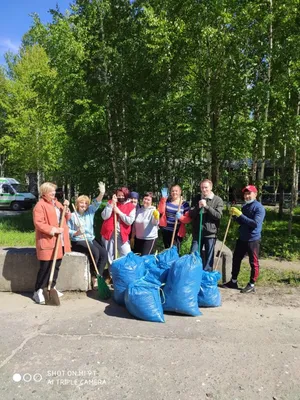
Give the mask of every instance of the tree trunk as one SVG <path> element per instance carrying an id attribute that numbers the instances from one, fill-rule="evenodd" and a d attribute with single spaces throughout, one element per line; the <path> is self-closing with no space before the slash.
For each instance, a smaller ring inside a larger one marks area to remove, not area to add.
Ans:
<path id="1" fill-rule="evenodd" d="M 279 218 L 281 219 L 283 215 L 284 197 L 284 189 L 285 173 L 285 169 L 286 151 L 286 144 L 284 144 L 283 151 L 282 160 L 282 164 L 280 177 L 279 184 Z"/>
<path id="2" fill-rule="evenodd" d="M 264 181 L 265 168 L 266 146 L 266 137 L 267 139 L 269 129 L 268 128 L 269 113 L 270 99 L 270 94 L 271 72 L 272 62 L 273 40 L 273 28 L 272 19 L 271 19 L 269 31 L 269 55 L 268 60 L 267 83 L 267 96 L 265 108 L 264 123 L 265 128 L 262 136 L 261 151 L 261 163 L 258 176 L 258 186 L 260 194 L 260 201 L 261 199 L 262 188 Z M 269 0 L 270 8 L 270 12 L 271 18 L 273 15 L 273 0 Z"/>
<path id="3" fill-rule="evenodd" d="M 297 170 L 297 159 L 296 148 L 294 147 L 292 151 L 292 185 L 291 194 L 289 218 L 288 230 L 288 234 L 291 235 L 292 231 L 292 227 L 294 211 L 297 201 L 297 194 L 296 190 L 298 185 L 297 184 L 298 177 Z"/>

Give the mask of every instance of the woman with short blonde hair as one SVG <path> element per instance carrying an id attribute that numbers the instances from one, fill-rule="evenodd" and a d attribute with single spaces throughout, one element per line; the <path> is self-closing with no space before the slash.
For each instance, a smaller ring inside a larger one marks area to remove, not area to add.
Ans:
<path id="1" fill-rule="evenodd" d="M 91 202 L 90 198 L 88 196 L 84 195 L 80 195 L 76 200 L 75 205 L 77 212 L 79 211 L 79 206 L 80 202 L 85 202 L 88 208 L 90 206 Z"/>
<path id="2" fill-rule="evenodd" d="M 52 284 L 52 288 L 55 286 L 64 252 L 71 252 L 68 226 L 65 222 L 63 227 L 59 227 L 62 213 L 64 207 L 70 204 L 66 199 L 63 206 L 56 198 L 56 190 L 57 186 L 53 183 L 49 182 L 44 182 L 39 189 L 40 198 L 33 210 L 33 221 L 35 226 L 36 238 L 36 249 L 37 257 L 40 262 L 40 268 L 37 275 L 33 300 L 39 304 L 45 304 L 45 299 L 43 293 L 43 288 L 47 287 L 49 281 L 51 268 L 54 255 L 55 246 L 59 235 L 61 235 L 61 239 L 59 243 L 57 257 Z M 71 215 L 69 211 L 64 215 L 67 222 Z M 57 291 L 59 298 L 63 294 Z"/>
<path id="3" fill-rule="evenodd" d="M 88 196 L 84 195 L 79 196 L 75 203 L 76 215 L 74 211 L 71 218 L 68 223 L 69 225 L 72 251 L 79 252 L 87 255 L 89 259 L 92 287 L 93 289 L 97 290 L 97 274 L 93 262 L 91 258 L 86 240 L 87 240 L 100 275 L 102 276 L 107 262 L 107 252 L 104 246 L 95 238 L 94 231 L 94 217 L 101 204 L 105 191 L 105 186 L 103 182 L 98 182 L 99 190 L 99 194 L 92 202 Z"/>
<path id="4" fill-rule="evenodd" d="M 40 186 L 39 191 L 40 198 L 41 198 L 49 192 L 54 191 L 56 191 L 57 187 L 58 186 L 53 183 L 49 182 L 45 182 Z"/>

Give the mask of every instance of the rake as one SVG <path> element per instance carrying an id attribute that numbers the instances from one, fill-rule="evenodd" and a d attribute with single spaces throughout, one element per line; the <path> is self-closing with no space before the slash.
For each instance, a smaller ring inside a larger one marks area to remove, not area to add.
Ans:
<path id="1" fill-rule="evenodd" d="M 93 255 L 88 241 L 86 236 L 84 232 L 83 231 L 83 235 L 86 242 L 87 247 L 97 275 L 98 292 L 100 299 L 105 300 L 111 297 L 111 293 L 109 288 L 104 279 L 99 273 L 95 260 Z M 72 203 L 72 207 L 74 211 L 74 215 L 76 216 L 77 224 L 81 230 L 82 227 L 76 210 L 76 209 Z"/>

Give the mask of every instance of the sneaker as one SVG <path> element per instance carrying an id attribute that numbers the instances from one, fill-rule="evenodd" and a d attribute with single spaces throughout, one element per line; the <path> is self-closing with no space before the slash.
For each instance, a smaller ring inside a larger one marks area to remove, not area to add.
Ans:
<path id="1" fill-rule="evenodd" d="M 58 290 L 57 291 L 56 287 L 53 288 L 55 289 L 57 293 L 59 298 L 63 296 L 64 294 Z"/>
<path id="2" fill-rule="evenodd" d="M 33 296 L 33 300 L 38 304 L 45 304 L 45 299 L 43 293 L 43 289 L 39 289 L 39 290 L 34 292 Z"/>
<path id="3" fill-rule="evenodd" d="M 238 285 L 237 282 L 234 282 L 231 280 L 226 283 L 222 285 L 223 288 L 232 289 L 238 289 Z"/>
<path id="4" fill-rule="evenodd" d="M 243 287 L 243 289 L 239 292 L 244 293 L 251 293 L 251 292 L 255 293 L 256 291 L 255 286 L 250 284 L 249 282 L 244 289 Z"/>

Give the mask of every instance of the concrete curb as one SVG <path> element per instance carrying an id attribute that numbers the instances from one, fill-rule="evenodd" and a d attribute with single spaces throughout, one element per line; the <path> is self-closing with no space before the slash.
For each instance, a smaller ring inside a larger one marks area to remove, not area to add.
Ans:
<path id="1" fill-rule="evenodd" d="M 39 266 L 39 262 L 36 258 L 36 253 L 35 248 L 26 247 L 22 248 L 8 247 L 0 249 L 0 291 L 23 292 L 30 291 L 34 291 L 34 286 Z M 87 257 L 80 253 L 73 252 L 65 254 L 60 269 L 57 285 L 58 289 L 64 291 L 86 291 L 90 289 L 90 280 L 89 265 Z"/>

